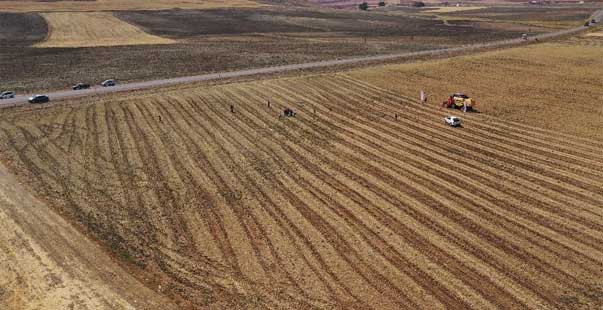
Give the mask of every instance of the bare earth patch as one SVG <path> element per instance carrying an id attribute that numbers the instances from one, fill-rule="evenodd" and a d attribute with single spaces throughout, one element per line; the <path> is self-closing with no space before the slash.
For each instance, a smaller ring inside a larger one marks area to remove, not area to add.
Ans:
<path id="1" fill-rule="evenodd" d="M 170 44 L 175 42 L 174 40 L 163 38 L 149 34 L 137 27 L 127 23 L 113 16 L 112 13 L 99 12 L 89 13 L 76 13 L 67 12 L 63 13 L 42 13 L 43 17 L 47 20 L 50 29 L 48 39 L 35 47 L 86 47 L 109 46 L 137 45 L 148 44 Z"/>

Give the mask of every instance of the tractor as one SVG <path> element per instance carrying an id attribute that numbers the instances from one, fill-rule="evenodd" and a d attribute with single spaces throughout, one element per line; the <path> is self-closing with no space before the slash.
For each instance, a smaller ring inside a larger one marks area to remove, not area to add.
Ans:
<path id="1" fill-rule="evenodd" d="M 466 111 L 472 111 L 475 104 L 475 100 L 472 98 L 462 93 L 455 93 L 448 97 L 447 101 L 443 101 L 443 106 L 446 106 L 447 108 L 460 109 L 464 109 L 466 106 Z"/>

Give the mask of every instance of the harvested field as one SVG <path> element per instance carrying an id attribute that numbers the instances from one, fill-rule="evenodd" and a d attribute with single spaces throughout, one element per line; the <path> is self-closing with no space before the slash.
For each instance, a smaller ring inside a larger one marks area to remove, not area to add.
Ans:
<path id="1" fill-rule="evenodd" d="M 175 41 L 145 33 L 144 31 L 115 17 L 110 13 L 97 12 L 91 13 L 69 13 L 43 13 L 42 15 L 48 23 L 50 30 L 48 39 L 45 41 L 36 45 L 36 47 L 44 48 L 51 47 L 69 48 L 80 47 L 115 46 L 152 44 L 154 45 L 175 43 Z"/>
<path id="2" fill-rule="evenodd" d="M 88 309 L 92 310 L 105 309 L 172 309 L 176 307 L 164 297 L 145 287 L 131 275 L 112 260 L 110 256 L 98 245 L 89 240 L 46 205 L 33 197 L 7 172 L 4 166 L 0 164 L 0 309 Z"/>
<path id="3" fill-rule="evenodd" d="M 0 146 L 4 162 L 62 214 L 110 247 L 118 256 L 163 281 L 164 294 L 198 307 L 370 308 L 381 309 L 418 308 L 594 308 L 601 305 L 603 250 L 603 166 L 602 143 L 512 122 L 503 122 L 484 114 L 465 115 L 465 127 L 452 130 L 442 123 L 447 112 L 431 106 L 419 106 L 414 98 L 381 89 L 344 73 L 197 88 L 190 91 L 102 100 L 90 98 L 74 104 L 43 108 L 29 107 L 0 111 Z M 295 119 L 278 116 L 286 106 L 298 111 Z"/>
<path id="4" fill-rule="evenodd" d="M 478 111 L 503 120 L 510 120 L 534 125 L 558 132 L 599 140 L 603 139 L 603 125 L 601 121 L 603 114 L 603 81 L 600 77 L 603 70 L 603 38 L 595 36 L 582 36 L 549 43 L 431 62 L 385 66 L 352 72 L 353 76 L 384 88 L 418 98 L 420 88 L 425 89 L 434 105 L 443 102 L 452 92 L 465 92 L 477 99 Z M 410 80 L 414 83 L 400 83 L 401 80 Z"/>
<path id="5" fill-rule="evenodd" d="M 63 1 L 59 0 L 45 1 L 26 0 L 18 1 L 10 1 L 2 0 L 0 2 L 2 6 L 0 10 L 6 12 L 75 12 L 137 10 L 159 10 L 176 8 L 185 9 L 205 9 L 231 7 L 257 7 L 262 5 L 254 1 L 242 0 L 190 0 L 186 1 L 182 0 L 115 0 L 73 1 Z"/>

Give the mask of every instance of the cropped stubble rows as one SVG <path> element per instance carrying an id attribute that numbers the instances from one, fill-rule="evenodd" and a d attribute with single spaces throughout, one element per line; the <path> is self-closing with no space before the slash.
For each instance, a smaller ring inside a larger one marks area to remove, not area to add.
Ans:
<path id="1" fill-rule="evenodd" d="M 442 124 L 443 111 L 417 105 L 413 99 L 394 94 L 344 75 L 288 79 L 202 88 L 192 92 L 78 106 L 56 107 L 54 111 L 35 110 L 0 121 L 2 143 L 14 170 L 21 170 L 44 196 L 123 257 L 171 280 L 167 290 L 202 306 L 228 297 L 266 306 L 326 307 L 351 305 L 379 308 L 430 308 L 561 307 L 570 296 L 585 302 L 602 275 L 603 171 L 600 142 L 556 134 L 515 123 L 502 123 L 482 115 L 467 115 L 465 128 L 451 131 Z M 292 107 L 299 113 L 295 119 L 278 116 L 283 107 Z"/>

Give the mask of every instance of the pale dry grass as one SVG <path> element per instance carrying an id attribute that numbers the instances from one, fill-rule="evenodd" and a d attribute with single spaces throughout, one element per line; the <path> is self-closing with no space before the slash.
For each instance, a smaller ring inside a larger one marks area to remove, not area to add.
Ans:
<path id="1" fill-rule="evenodd" d="M 479 55 L 422 63 L 381 66 L 352 72 L 352 76 L 394 91 L 418 98 L 420 89 L 425 89 L 428 94 L 431 106 L 439 104 L 451 93 L 461 91 L 475 97 L 477 101 L 477 109 L 481 112 L 505 119 L 590 138 L 603 138 L 603 126 L 600 120 L 603 114 L 603 108 L 600 103 L 603 99 L 603 80 L 600 75 L 603 68 L 603 41 L 598 37 L 572 39 L 568 41 L 490 52 Z M 408 84 L 402 81 L 413 81 Z"/>
<path id="2" fill-rule="evenodd" d="M 98 0 L 96 1 L 59 1 L 53 2 L 31 1 L 1 1 L 1 6 L 0 11 L 11 12 L 43 12 L 66 11 L 107 11 L 130 10 L 159 10 L 176 8 L 187 9 L 204 9 L 234 7 L 256 7 L 262 5 L 255 2 L 246 0 L 228 0 L 224 1 L 214 0 L 176 0 L 172 1 L 168 0 Z"/>
<path id="3" fill-rule="evenodd" d="M 584 35 L 587 37 L 603 37 L 603 31 L 599 31 L 601 32 L 594 32 L 586 34 Z"/>
<path id="4" fill-rule="evenodd" d="M 159 37 L 147 33 L 135 26 L 118 19 L 108 12 L 80 13 L 65 12 L 61 13 L 42 13 L 42 15 L 47 21 L 50 29 L 48 39 L 35 46 L 44 48 L 51 47 L 84 47 L 107 46 L 139 45 L 144 44 L 167 44 L 174 43 L 174 40 Z"/>

